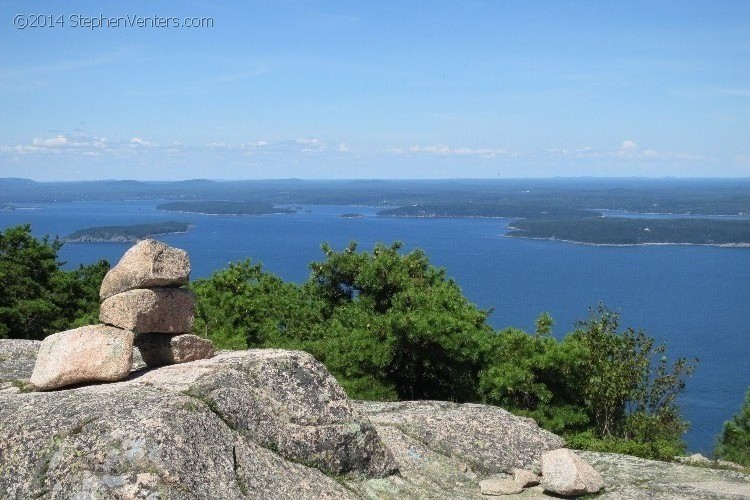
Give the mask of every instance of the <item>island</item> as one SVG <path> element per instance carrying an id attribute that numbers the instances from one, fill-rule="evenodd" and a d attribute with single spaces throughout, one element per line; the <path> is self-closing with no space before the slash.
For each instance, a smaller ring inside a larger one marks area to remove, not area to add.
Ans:
<path id="1" fill-rule="evenodd" d="M 361 218 L 365 217 L 361 214 L 355 213 L 344 213 L 339 216 L 340 218 L 355 219 Z"/>
<path id="2" fill-rule="evenodd" d="M 645 219 L 605 217 L 592 217 L 573 219 L 530 219 L 513 221 L 509 226 L 512 230 L 505 236 L 525 238 L 556 240 L 598 245 L 689 244 L 740 247 L 750 247 L 750 220 L 726 220 L 691 218 L 679 219 Z"/>
<path id="3" fill-rule="evenodd" d="M 196 213 L 210 215 L 252 215 L 275 214 L 285 214 L 296 213 L 294 209 L 275 207 L 272 203 L 249 201 L 176 201 L 157 205 L 157 209 L 166 211 L 179 212 Z"/>
<path id="4" fill-rule="evenodd" d="M 82 243 L 99 242 L 134 242 L 151 236 L 186 232 L 190 226 L 188 222 L 167 221 L 162 222 L 142 224 L 113 226 L 101 226 L 85 228 L 74 232 L 64 238 L 63 241 L 68 242 L 78 242 Z"/>

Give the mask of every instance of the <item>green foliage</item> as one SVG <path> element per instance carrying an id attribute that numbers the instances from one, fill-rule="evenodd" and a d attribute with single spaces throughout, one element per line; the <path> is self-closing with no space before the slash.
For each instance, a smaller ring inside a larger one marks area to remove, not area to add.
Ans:
<path id="1" fill-rule="evenodd" d="M 737 414 L 731 420 L 726 422 L 716 445 L 715 454 L 719 458 L 740 464 L 746 466 L 750 466 L 750 389 L 748 389 L 744 402 Z"/>
<path id="2" fill-rule="evenodd" d="M 0 234 L 0 338 L 40 339 L 51 333 L 79 325 L 98 316 L 99 301 L 98 292 L 101 281 L 109 268 L 109 264 L 105 260 L 90 266 L 82 266 L 76 271 L 63 271 L 56 255 L 63 244 L 57 239 L 51 240 L 46 236 L 40 239 L 32 237 L 30 225 L 10 227 Z"/>
<path id="3" fill-rule="evenodd" d="M 300 348 L 304 346 L 306 328 L 321 322 L 315 311 L 320 308 L 301 288 L 292 283 L 287 283 L 272 274 L 264 272 L 260 264 L 252 264 L 249 259 L 214 273 L 211 278 L 195 280 L 191 285 L 198 298 L 194 330 L 199 334 L 211 338 L 217 347 L 228 349 L 242 349 L 250 347 L 271 347 Z"/>
<path id="4" fill-rule="evenodd" d="M 684 454 L 684 446 L 680 440 L 658 438 L 651 440 L 640 440 L 614 437 L 600 438 L 593 429 L 575 434 L 566 434 L 567 445 L 572 448 L 601 452 L 624 454 L 669 461 L 675 456 Z"/>
<path id="5" fill-rule="evenodd" d="M 277 347 L 305 349 L 327 365 L 353 397 L 385 399 L 422 398 L 467 400 L 475 398 L 477 374 L 481 366 L 484 343 L 490 338 L 491 329 L 486 323 L 487 314 L 470 303 L 453 281 L 446 278 L 444 270 L 433 267 L 419 249 L 402 255 L 400 242 L 391 246 L 377 245 L 371 253 L 358 251 L 353 242 L 340 253 L 323 244 L 326 261 L 311 263 L 311 278 L 301 286 L 285 282 L 249 262 L 235 264 L 205 280 L 198 280 L 192 285 L 198 296 L 196 331 L 211 338 L 221 347 Z"/>
<path id="6" fill-rule="evenodd" d="M 357 379 L 373 375 L 384 387 L 391 388 L 400 399 L 442 399 L 467 400 L 475 397 L 477 375 L 482 363 L 483 346 L 490 337 L 491 329 L 486 323 L 487 313 L 478 309 L 466 299 L 455 282 L 446 278 L 444 269 L 433 267 L 421 249 L 401 254 L 401 242 L 388 246 L 377 244 L 372 252 L 357 252 L 355 242 L 339 253 L 324 245 L 327 261 L 312 264 L 311 291 L 325 302 L 322 318 L 330 325 L 324 343 L 327 352 L 334 352 L 337 356 L 327 357 L 333 370 Z"/>
<path id="7" fill-rule="evenodd" d="M 681 419 L 677 397 L 684 389 L 686 380 L 694 371 L 698 361 L 679 358 L 669 365 L 665 354 L 666 348 L 665 344 L 656 345 L 655 340 L 640 330 L 636 331 L 630 328 L 618 333 L 619 315 L 599 305 L 588 321 L 578 323 L 578 329 L 565 340 L 580 345 L 585 351 L 586 369 L 582 381 L 584 406 L 601 438 L 620 438 L 642 442 L 679 442 L 688 425 Z"/>
<path id="8" fill-rule="evenodd" d="M 537 322 L 537 334 L 531 335 L 516 329 L 500 330 L 493 338 L 487 365 L 480 378 L 480 395 L 484 402 L 501 406 L 517 413 L 534 418 L 542 426 L 557 433 L 588 428 L 589 418 L 583 408 L 577 381 L 580 377 L 584 367 L 583 353 L 578 346 L 558 342 L 548 334 L 551 323 L 546 315 L 542 315 Z"/>

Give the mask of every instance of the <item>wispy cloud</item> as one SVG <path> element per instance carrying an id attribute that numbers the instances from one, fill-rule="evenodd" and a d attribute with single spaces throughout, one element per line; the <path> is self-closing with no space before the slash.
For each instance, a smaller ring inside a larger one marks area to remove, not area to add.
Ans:
<path id="1" fill-rule="evenodd" d="M 412 146 L 406 150 L 399 148 L 392 148 L 388 150 L 390 153 L 399 154 L 409 153 L 414 154 L 425 154 L 445 156 L 472 156 L 477 157 L 490 158 L 507 154 L 506 150 L 498 148 L 477 148 L 459 147 L 455 148 L 444 144 L 437 144 L 435 145 L 427 145 L 423 146 L 417 145 Z"/>
<path id="2" fill-rule="evenodd" d="M 7 145 L 0 145 L 0 153 L 23 154 L 21 155 L 34 154 L 87 153 L 100 153 L 109 149 L 110 145 L 106 138 L 97 137 L 80 133 L 74 134 L 59 134 L 52 137 L 42 138 L 33 138 L 30 144 Z"/>
<path id="3" fill-rule="evenodd" d="M 706 158 L 693 154 L 685 152 L 665 151 L 658 150 L 651 148 L 643 148 L 635 141 L 631 139 L 626 139 L 620 142 L 619 147 L 612 149 L 597 149 L 587 146 L 572 148 L 560 148 L 548 149 L 544 152 L 546 156 L 565 157 L 575 159 L 619 159 L 623 160 L 682 161 L 691 161 L 706 160 Z"/>

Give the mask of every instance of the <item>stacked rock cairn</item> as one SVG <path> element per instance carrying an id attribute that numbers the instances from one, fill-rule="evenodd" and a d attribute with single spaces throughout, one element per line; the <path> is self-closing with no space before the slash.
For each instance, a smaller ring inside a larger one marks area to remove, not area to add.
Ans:
<path id="1" fill-rule="evenodd" d="M 45 338 L 40 347 L 30 382 L 39 390 L 49 390 L 77 384 L 95 382 L 113 382 L 126 378 L 133 367 L 134 352 L 146 366 L 159 366 L 210 358 L 215 354 L 211 341 L 191 334 L 194 319 L 195 299 L 193 292 L 183 287 L 189 282 L 190 264 L 187 252 L 148 238 L 139 242 L 127 251 L 117 265 L 108 272 L 102 283 L 100 291 L 100 324 L 82 327 L 54 334 Z"/>

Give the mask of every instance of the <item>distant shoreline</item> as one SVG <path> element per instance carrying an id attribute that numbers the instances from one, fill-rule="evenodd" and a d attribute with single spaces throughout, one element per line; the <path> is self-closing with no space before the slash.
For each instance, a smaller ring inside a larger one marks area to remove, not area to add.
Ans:
<path id="1" fill-rule="evenodd" d="M 659 242 L 637 243 L 595 243 L 562 239 L 551 237 L 538 237 L 516 236 L 508 234 L 501 235 L 508 238 L 568 243 L 571 244 L 600 247 L 628 247 L 651 246 L 704 246 L 726 248 L 750 248 L 750 243 L 740 242 L 742 243 L 696 243 L 674 242 Z M 508 229 L 516 229 L 509 226 Z"/>

